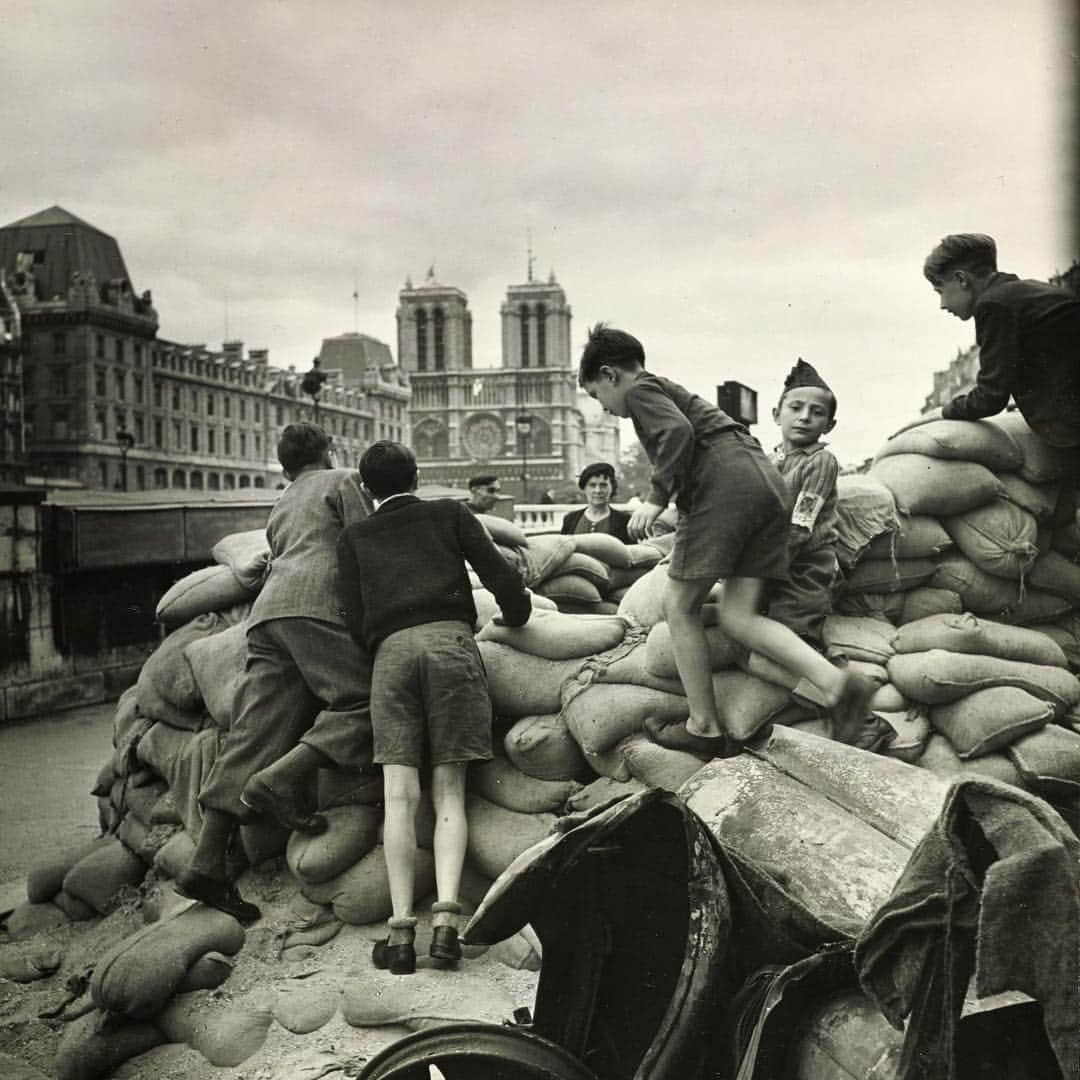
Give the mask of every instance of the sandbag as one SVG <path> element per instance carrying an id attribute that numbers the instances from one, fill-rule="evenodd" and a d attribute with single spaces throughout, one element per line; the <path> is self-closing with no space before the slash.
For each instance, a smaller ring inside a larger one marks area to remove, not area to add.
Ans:
<path id="1" fill-rule="evenodd" d="M 894 652 L 893 639 L 895 632 L 892 626 L 878 619 L 866 617 L 855 617 L 840 615 L 830 615 L 825 618 L 822 629 L 823 642 L 826 647 L 826 656 L 842 655 L 854 660 L 860 660 L 883 665 Z"/>
<path id="2" fill-rule="evenodd" d="M 931 707 L 930 720 L 935 729 L 946 736 L 959 757 L 963 759 L 978 757 L 997 750 L 1046 725 L 1054 716 L 1053 706 L 1016 687 L 1000 686 L 977 691 L 952 703 Z"/>
<path id="3" fill-rule="evenodd" d="M 645 734 L 629 737 L 620 747 L 631 776 L 652 788 L 659 788 L 674 792 L 701 768 L 703 760 L 692 753 L 660 746 Z"/>
<path id="4" fill-rule="evenodd" d="M 1034 517 L 1006 499 L 1000 497 L 987 504 L 956 516 L 945 518 L 943 524 L 961 551 L 979 568 L 995 576 L 1014 580 L 1019 579 L 1030 569 L 1038 552 L 1036 545 L 1037 525 Z"/>
<path id="5" fill-rule="evenodd" d="M 586 755 L 602 753 L 628 735 L 644 731 L 647 721 L 662 725 L 685 720 L 690 713 L 685 697 L 631 684 L 606 684 L 589 683 L 582 688 L 568 688 L 563 713 L 568 728 Z"/>
<path id="6" fill-rule="evenodd" d="M 147 868 L 143 861 L 128 849 L 117 839 L 113 838 L 110 842 L 97 847 L 82 858 L 63 877 L 63 888 L 66 892 L 88 904 L 101 914 L 107 914 L 117 904 L 122 888 L 138 886 L 145 876 Z"/>
<path id="7" fill-rule="evenodd" d="M 90 993 L 96 1005 L 107 1012 L 136 1019 L 156 1016 L 176 991 L 191 966 L 199 956 L 212 951 L 231 956 L 238 952 L 245 940 L 245 931 L 233 917 L 202 903 L 178 908 L 117 943 L 99 958 L 91 978 Z"/>
<path id="8" fill-rule="evenodd" d="M 885 593 L 876 593 L 868 592 L 850 593 L 838 592 L 834 594 L 833 605 L 835 613 L 856 617 L 868 617 L 891 623 L 898 622 L 902 614 L 905 597 L 920 590 L 914 589 L 909 592 Z"/>
<path id="9" fill-rule="evenodd" d="M 277 989 L 273 1007 L 273 1018 L 290 1033 L 301 1035 L 308 1034 L 322 1028 L 335 1016 L 340 1006 L 342 994 L 341 987 L 335 984 L 320 983 L 315 980 L 308 979 L 298 983 L 287 983 Z"/>
<path id="10" fill-rule="evenodd" d="M 26 877 L 26 898 L 32 903 L 43 903 L 50 900 L 62 889 L 64 877 L 78 863 L 85 857 L 110 842 L 108 837 L 96 837 L 89 841 L 85 841 L 56 853 L 49 853 L 37 859 L 31 864 Z"/>
<path id="11" fill-rule="evenodd" d="M 961 759 L 945 736 L 934 732 L 930 737 L 922 755 L 915 764 L 945 778 L 967 775 L 986 776 L 1023 788 L 1024 784 L 1017 769 L 1004 753 L 994 753 L 968 760 Z"/>
<path id="12" fill-rule="evenodd" d="M 919 653 L 940 648 L 955 653 L 979 654 L 1010 660 L 1067 668 L 1067 661 L 1061 650 L 1043 634 L 1034 630 L 1000 624 L 966 613 L 958 615 L 951 614 L 931 616 L 897 629 L 893 643 L 896 653 Z"/>
<path id="13" fill-rule="evenodd" d="M 184 648 L 184 655 L 189 665 L 200 697 L 207 712 L 219 728 L 228 731 L 234 718 L 236 693 L 244 675 L 247 657 L 246 623 L 238 623 L 212 636 L 193 641 Z"/>
<path id="14" fill-rule="evenodd" d="M 475 513 L 475 517 L 484 527 L 493 541 L 497 544 L 508 547 L 522 548 L 530 545 L 530 540 L 526 533 L 513 522 L 505 518 L 484 513 Z"/>
<path id="15" fill-rule="evenodd" d="M 566 684 L 564 694 L 572 692 L 574 687 L 589 682 L 642 686 L 672 694 L 683 696 L 683 686 L 677 675 L 671 677 L 654 674 L 647 666 L 648 651 L 646 631 L 641 627 L 634 627 L 629 632 L 621 645 L 605 654 L 599 654 L 585 660 L 576 679 Z M 705 629 L 707 634 L 710 628 L 706 625 Z"/>
<path id="16" fill-rule="evenodd" d="M 607 594 L 607 598 L 616 602 L 620 602 L 631 585 L 650 571 L 656 562 L 645 565 L 637 565 L 628 569 L 612 568 L 610 578 L 610 584 Z"/>
<path id="17" fill-rule="evenodd" d="M 610 568 L 602 561 L 576 549 L 567 559 L 559 569 L 559 575 L 572 574 L 582 577 L 594 584 L 603 595 L 611 585 Z"/>
<path id="18" fill-rule="evenodd" d="M 481 587 L 472 589 L 472 597 L 477 614 L 477 618 L 474 624 L 474 630 L 479 630 L 483 627 L 494 617 L 501 614 L 501 610 L 495 596 L 485 588 Z M 558 611 L 557 606 L 554 601 L 537 593 L 530 591 L 529 596 L 532 609 L 534 613 L 538 611 Z"/>
<path id="19" fill-rule="evenodd" d="M 997 621 L 1018 626 L 1028 626 L 1059 618 L 1072 610 L 1072 603 L 1066 598 L 1044 590 L 1028 587 L 1024 589 L 1022 598 L 1007 607 L 996 615 Z"/>
<path id="20" fill-rule="evenodd" d="M 526 585 L 534 588 L 549 577 L 554 575 L 576 548 L 572 537 L 553 534 L 541 534 L 530 538 L 528 544 L 520 549 L 523 564 L 521 570 Z"/>
<path id="21" fill-rule="evenodd" d="M 137 686 L 131 685 L 122 693 L 117 701 L 112 721 L 112 746 L 117 747 L 124 745 L 133 729 L 137 727 L 141 719 L 138 710 L 138 693 Z"/>
<path id="22" fill-rule="evenodd" d="M 474 793 L 503 808 L 521 813 L 559 812 L 569 797 L 582 787 L 574 780 L 541 780 L 526 775 L 505 758 L 495 758 L 487 761 L 470 763 L 468 775 L 468 787 Z"/>
<path id="23" fill-rule="evenodd" d="M 626 630 L 626 621 L 617 616 L 594 616 L 572 615 L 557 612 L 534 616 L 522 627 L 512 627 L 488 624 L 477 635 L 477 640 L 501 642 L 520 651 L 551 660 L 565 660 L 592 655 L 614 647 L 622 640 Z"/>
<path id="24" fill-rule="evenodd" d="M 1080 700 L 1080 683 L 1075 676 L 1062 668 L 1027 663 L 974 654 L 951 653 L 941 649 L 935 649 L 927 652 L 896 654 L 887 662 L 891 681 L 910 699 L 931 705 L 946 704 L 981 689 L 997 686 L 1015 686 L 1054 706 L 1055 714 L 1060 714 Z"/>
<path id="25" fill-rule="evenodd" d="M 524 717 L 517 721 L 505 735 L 503 744 L 508 758 L 522 773 L 540 780 L 578 780 L 584 778 L 589 771 L 577 743 L 570 732 L 564 717 L 557 713 Z"/>
<path id="26" fill-rule="evenodd" d="M 1055 551 L 1048 551 L 1039 555 L 1032 566 L 1027 579 L 1031 585 L 1067 599 L 1075 607 L 1080 607 L 1080 566 Z"/>
<path id="27" fill-rule="evenodd" d="M 591 773 L 602 777 L 606 777 L 618 782 L 623 782 L 631 779 L 631 775 L 627 761 L 622 752 L 623 746 L 627 741 L 636 736 L 632 734 L 626 736 L 613 746 L 599 752 L 594 752 L 587 750 L 582 751 Z"/>
<path id="28" fill-rule="evenodd" d="M 644 570 L 652 567 L 668 554 L 673 546 L 673 542 L 662 542 L 653 537 L 642 542 L 626 545 L 626 549 L 629 555 L 631 568 Z"/>
<path id="29" fill-rule="evenodd" d="M 194 730 L 194 718 L 181 717 L 179 722 L 174 722 L 174 714 L 194 714 L 195 718 L 203 714 L 203 700 L 184 650 L 194 641 L 220 633 L 226 628 L 224 622 L 213 613 L 201 615 L 170 633 L 144 662 L 135 686 L 139 711 L 145 716 Z M 169 707 L 165 715 L 158 715 L 154 708 L 162 702 Z"/>
<path id="30" fill-rule="evenodd" d="M 268 568 L 270 557 L 269 541 L 264 528 L 226 535 L 211 548 L 211 556 L 216 563 L 228 566 L 241 585 L 250 593 L 257 593 L 261 588 Z"/>
<path id="31" fill-rule="evenodd" d="M 287 841 L 286 859 L 289 869 L 302 881 L 312 883 L 328 881 L 346 870 L 375 847 L 382 815 L 377 807 L 354 804 L 337 807 L 323 811 L 328 823 L 327 831 L 317 836 L 294 831 Z"/>
<path id="32" fill-rule="evenodd" d="M 155 614 L 156 620 L 168 627 L 177 627 L 206 613 L 233 606 L 250 598 L 250 593 L 241 583 L 228 566 L 214 565 L 190 573 L 169 588 L 158 603 Z"/>
<path id="33" fill-rule="evenodd" d="M 1044 635 L 1059 647 L 1066 658 L 1069 668 L 1075 672 L 1080 668 L 1080 628 L 1075 614 L 1068 614 L 1058 619 L 1056 623 L 1041 623 L 1030 628 L 1033 631 Z"/>
<path id="34" fill-rule="evenodd" d="M 781 714 L 791 703 L 790 689 L 763 680 L 740 670 L 716 672 L 712 677 L 714 693 L 720 718 L 726 732 L 738 741 L 746 741 Z"/>
<path id="35" fill-rule="evenodd" d="M 596 604 L 602 599 L 600 591 L 593 582 L 575 573 L 563 573 L 561 569 L 558 574 L 548 578 L 536 586 L 537 591 L 560 605 L 564 602 L 576 604 Z"/>
<path id="36" fill-rule="evenodd" d="M 897 622 L 902 625 L 936 614 L 957 614 L 963 612 L 963 603 L 959 594 L 951 589 L 939 588 L 931 586 L 923 586 L 903 593 L 903 605 Z"/>
<path id="37" fill-rule="evenodd" d="M 914 559 L 933 558 L 954 545 L 953 541 L 937 518 L 925 515 L 906 515 L 899 515 L 899 525 L 895 531 L 882 534 L 873 540 L 861 556 L 868 559 Z"/>
<path id="38" fill-rule="evenodd" d="M 492 705 L 496 714 L 515 719 L 531 715 L 559 712 L 561 703 L 560 689 L 564 680 L 572 676 L 582 666 L 579 659 L 553 661 L 531 655 L 497 642 L 479 641 L 478 648 L 485 666 Z"/>
<path id="39" fill-rule="evenodd" d="M 875 463 L 887 457 L 902 454 L 918 454 L 936 458 L 978 463 L 994 471 L 1009 471 L 1019 469 L 1023 462 L 1023 451 L 1007 431 L 986 421 L 938 419 L 909 429 L 890 438 L 876 455 Z"/>
<path id="40" fill-rule="evenodd" d="M 840 584 L 839 591 L 843 593 L 891 593 L 902 592 L 923 585 L 933 577 L 937 564 L 931 559 L 890 559 L 864 558 L 847 572 Z"/>
<path id="41" fill-rule="evenodd" d="M 546 813 L 532 814 L 517 813 L 503 808 L 470 792 L 467 796 L 468 837 L 467 859 L 480 872 L 491 878 L 496 878 L 522 852 L 551 833 L 556 819 L 555 815 Z"/>
<path id="42" fill-rule="evenodd" d="M 215 989 L 227 981 L 234 969 L 233 961 L 219 952 L 210 951 L 201 956 L 189 967 L 177 989 L 178 994 L 207 989 Z"/>
<path id="43" fill-rule="evenodd" d="M 96 1011 L 91 1011 L 69 1023 L 64 1029 L 54 1060 L 55 1075 L 61 1080 L 95 1080 L 110 1077 L 122 1063 L 167 1041 L 167 1037 L 153 1024 L 145 1021 L 112 1020 L 102 1027 L 102 1015 Z"/>
<path id="44" fill-rule="evenodd" d="M 73 922 L 89 921 L 99 916 L 99 912 L 88 903 L 62 890 L 52 898 L 52 903 L 63 912 L 67 919 Z"/>
<path id="45" fill-rule="evenodd" d="M 632 617 L 644 627 L 649 628 L 664 620 L 663 603 L 663 596 L 667 581 L 667 564 L 658 564 L 631 585 L 619 604 L 619 614 Z"/>
<path id="46" fill-rule="evenodd" d="M 994 576 L 979 568 L 965 555 L 954 553 L 942 557 L 930 582 L 931 586 L 956 592 L 961 598 L 965 610 L 982 615 L 992 615 L 1006 610 L 1020 601 L 1021 594 L 1018 583 Z"/>
<path id="47" fill-rule="evenodd" d="M 999 476 L 999 481 L 1002 486 L 1002 496 L 1032 515 L 1040 522 L 1052 518 L 1057 503 L 1059 488 L 1057 484 L 1035 485 L 1016 474 L 1010 473 Z"/>
<path id="48" fill-rule="evenodd" d="M 896 528 L 897 516 L 895 501 L 890 490 L 878 480 L 865 474 L 840 475 L 837 480 L 836 526 L 837 538 L 835 546 L 838 559 L 842 568 L 847 569 L 855 563 L 865 549 L 875 538 Z"/>
<path id="49" fill-rule="evenodd" d="M 1052 549 L 1075 563 L 1080 556 L 1080 527 L 1073 521 L 1065 525 L 1055 529 L 1052 536 Z"/>
<path id="50" fill-rule="evenodd" d="M 239 830 L 242 849 L 249 866 L 257 867 L 285 853 L 291 832 L 272 818 L 257 818 L 242 824 Z"/>
<path id="51" fill-rule="evenodd" d="M 153 864 L 157 852 L 167 841 L 175 831 L 175 827 L 150 827 L 136 813 L 127 813 L 115 831 L 116 837 L 133 853 L 149 866 Z"/>
<path id="52" fill-rule="evenodd" d="M 316 903 L 331 905 L 335 916 L 343 922 L 353 925 L 363 925 L 387 919 L 392 911 L 389 884 L 383 848 L 379 846 L 370 851 L 344 872 L 327 882 L 301 885 L 304 896 Z M 434 886 L 434 861 L 431 852 L 424 848 L 418 848 L 416 853 L 414 898 L 418 899 L 429 893 Z"/>
<path id="53" fill-rule="evenodd" d="M 1062 797 L 1071 799 L 1080 795 L 1080 734 L 1055 724 L 1050 724 L 1033 734 L 1026 735 L 1009 746 L 1007 754 L 1019 771 L 1025 783 L 1033 792 L 1048 798 Z"/>
<path id="54" fill-rule="evenodd" d="M 897 688 L 890 683 L 881 685 L 870 700 L 870 709 L 874 712 L 904 712 L 909 706 L 909 702 L 900 692 Z"/>
<path id="55" fill-rule="evenodd" d="M 234 1068 L 252 1057 L 264 1045 L 274 1015 L 268 1007 L 233 1001 L 215 1008 L 203 995 L 186 994 L 173 1000 L 155 1021 L 170 1042 L 184 1042 L 196 1050 L 212 1065 L 219 1068 Z"/>
<path id="56" fill-rule="evenodd" d="M 886 756 L 910 763 L 915 763 L 922 755 L 931 733 L 931 728 L 926 709 L 922 706 L 907 706 L 895 711 L 878 709 L 871 701 L 871 709 L 875 716 L 884 720 L 893 730 L 893 739 L 878 752 Z"/>
<path id="57" fill-rule="evenodd" d="M 186 831 L 182 830 L 176 833 L 159 849 L 154 858 L 154 867 L 166 877 L 175 880 L 189 865 L 195 849 L 194 842 Z"/>
<path id="58" fill-rule="evenodd" d="M 1017 411 L 1008 411 L 988 418 L 988 422 L 995 425 L 1011 437 L 1021 450 L 1023 459 L 1018 471 L 1022 478 L 1032 483 L 1048 483 L 1059 479 L 1063 472 L 1067 453 L 1052 447 L 1032 431 L 1023 416 Z"/>
<path id="59" fill-rule="evenodd" d="M 0 945 L 0 979 L 23 984 L 34 982 L 49 977 L 59 969 L 63 959 L 63 953 L 60 949 L 37 946 L 28 947 L 20 944 Z M 8 1079 L 8 1075 L 0 1071 L 0 1075 Z M 0 1067 L 4 1064 L 2 1055 L 0 1057 Z"/>
<path id="60" fill-rule="evenodd" d="M 16 906 L 6 918 L 5 923 L 8 938 L 12 941 L 20 941 L 28 939 L 41 932 L 54 929 L 71 921 L 68 915 L 51 901 L 36 903 L 25 901 Z"/>
<path id="61" fill-rule="evenodd" d="M 648 789 L 648 785 L 637 779 L 631 777 L 624 781 L 617 781 L 607 777 L 600 777 L 587 785 L 568 800 L 565 808 L 567 813 L 581 813 L 588 812 L 607 805 L 633 794 L 637 794 Z"/>
<path id="62" fill-rule="evenodd" d="M 354 804 L 369 804 L 382 802 L 384 792 L 381 768 L 375 764 L 364 769 L 355 770 L 337 767 L 318 769 L 316 781 L 316 806 L 322 811 L 338 806 Z"/>
<path id="63" fill-rule="evenodd" d="M 650 628 L 646 644 L 644 663 L 649 671 L 662 678 L 680 679 L 676 665 L 669 624 L 665 621 L 657 623 Z M 731 638 L 718 626 L 709 626 L 704 629 L 708 650 L 710 670 L 717 671 L 735 666 L 745 649 Z"/>
<path id="64" fill-rule="evenodd" d="M 619 538 L 607 533 L 583 533 L 572 536 L 576 552 L 591 556 L 609 567 L 627 569 L 634 565 L 633 558 L 629 545 L 624 544 Z M 658 562 L 659 552 L 653 560 Z"/>
<path id="65" fill-rule="evenodd" d="M 870 474 L 888 487 L 895 497 L 897 508 L 904 513 L 943 516 L 960 514 L 990 501 L 1000 493 L 1000 484 L 992 472 L 984 466 L 970 461 L 946 460 L 919 454 L 906 453 L 882 458 L 872 465 Z"/>

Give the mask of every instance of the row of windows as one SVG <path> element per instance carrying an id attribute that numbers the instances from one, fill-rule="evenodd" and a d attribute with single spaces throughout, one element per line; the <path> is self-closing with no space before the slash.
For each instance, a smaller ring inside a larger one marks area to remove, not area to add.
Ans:
<path id="1" fill-rule="evenodd" d="M 135 490 L 147 490 L 148 475 L 154 489 L 229 490 L 252 488 L 261 489 L 265 487 L 265 476 L 208 471 L 175 469 L 171 471 L 163 467 L 154 468 L 150 474 L 142 464 L 128 470 L 128 487 Z M 124 485 L 123 466 L 100 461 L 97 466 L 99 487 L 121 489 Z"/>

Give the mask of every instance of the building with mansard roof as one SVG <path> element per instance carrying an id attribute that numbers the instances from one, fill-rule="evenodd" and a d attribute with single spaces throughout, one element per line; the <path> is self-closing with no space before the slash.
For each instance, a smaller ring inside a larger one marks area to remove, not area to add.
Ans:
<path id="1" fill-rule="evenodd" d="M 56 205 L 0 229 L 0 308 L 5 334 L 0 350 L 0 473 L 12 467 L 45 484 L 96 488 L 224 490 L 276 486 L 282 478 L 275 451 L 278 434 L 287 423 L 317 417 L 334 437 L 342 464 L 355 464 L 364 445 L 378 437 L 400 438 L 407 429 L 408 384 L 393 364 L 388 347 L 365 336 L 358 350 L 350 335 L 324 342 L 326 379 L 316 401 L 302 391 L 303 372 L 270 366 L 267 349 L 244 350 L 243 342 L 227 341 L 220 350 L 158 338 L 158 315 L 149 292 L 135 291 L 116 239 Z M 5 446 L 22 433 L 20 465 L 8 466 Z"/>
<path id="2" fill-rule="evenodd" d="M 524 284 L 509 286 L 501 308 L 501 364 L 474 365 L 471 314 L 465 292 L 437 281 L 433 268 L 418 288 L 408 280 L 400 293 L 397 314 L 399 363 L 411 382 L 411 442 L 426 481 L 460 488 L 477 472 L 498 475 L 503 489 L 526 502 L 538 499 L 542 491 L 572 482 L 586 463 L 597 460 L 619 461 L 618 419 L 599 412 L 577 386 L 577 367 L 572 355 L 570 304 L 553 273 L 545 283 L 533 279 L 531 255 L 528 276 Z"/>

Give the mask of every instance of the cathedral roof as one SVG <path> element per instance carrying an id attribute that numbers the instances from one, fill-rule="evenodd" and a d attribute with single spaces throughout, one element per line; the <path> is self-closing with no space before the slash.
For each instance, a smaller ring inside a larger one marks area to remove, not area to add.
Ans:
<path id="1" fill-rule="evenodd" d="M 365 334 L 355 333 L 346 333 L 341 335 L 323 340 L 319 355 L 320 365 L 324 370 L 341 369 L 347 376 L 358 377 L 371 368 L 380 368 L 394 363 L 390 348 L 387 344 Z"/>

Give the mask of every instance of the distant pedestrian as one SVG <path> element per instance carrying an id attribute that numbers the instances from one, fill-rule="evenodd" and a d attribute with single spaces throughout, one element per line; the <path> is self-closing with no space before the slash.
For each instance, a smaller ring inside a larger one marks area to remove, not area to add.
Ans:
<path id="1" fill-rule="evenodd" d="M 498 502 L 501 492 L 501 487 L 498 476 L 492 474 L 482 474 L 470 478 L 468 482 L 469 492 L 469 498 L 465 505 L 475 513 L 489 513 Z"/>

